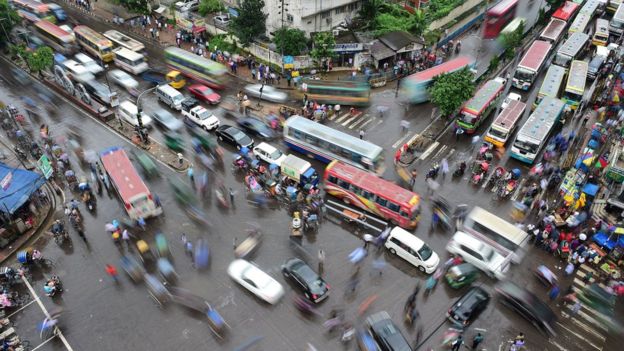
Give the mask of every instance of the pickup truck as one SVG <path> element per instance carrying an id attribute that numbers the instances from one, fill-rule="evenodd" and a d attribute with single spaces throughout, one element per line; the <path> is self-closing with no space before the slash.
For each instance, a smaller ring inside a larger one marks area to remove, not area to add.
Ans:
<path id="1" fill-rule="evenodd" d="M 219 127 L 220 121 L 216 116 L 206 109 L 199 104 L 198 101 L 192 98 L 186 98 L 181 104 L 181 112 L 185 119 L 192 122 L 207 131 L 212 131 Z"/>
<path id="2" fill-rule="evenodd" d="M 158 71 L 153 70 L 149 70 L 141 74 L 141 78 L 144 80 L 154 84 L 154 85 L 158 85 L 166 82 L 166 74 Z"/>

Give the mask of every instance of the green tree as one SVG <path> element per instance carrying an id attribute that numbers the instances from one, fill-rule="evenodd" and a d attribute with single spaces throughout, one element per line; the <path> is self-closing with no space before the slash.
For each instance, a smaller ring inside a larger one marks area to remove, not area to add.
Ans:
<path id="1" fill-rule="evenodd" d="M 199 6 L 198 11 L 202 16 L 206 16 L 208 14 L 223 11 L 225 8 L 221 2 L 220 0 L 201 0 Z"/>
<path id="2" fill-rule="evenodd" d="M 509 33 L 505 33 L 501 34 L 502 46 L 503 44 L 505 58 L 510 59 L 515 55 L 515 49 L 521 45 L 524 37 L 524 21 L 522 21 L 520 25 L 513 32 Z"/>
<path id="3" fill-rule="evenodd" d="M 431 97 L 431 102 L 436 105 L 444 116 L 450 116 L 456 112 L 462 105 L 466 101 L 472 97 L 475 89 L 474 78 L 474 74 L 467 68 L 448 74 L 444 73 L 434 77 L 432 86 L 428 89 Z"/>
<path id="4" fill-rule="evenodd" d="M 358 13 L 358 17 L 366 23 L 369 27 L 374 26 L 375 20 L 380 13 L 384 5 L 384 0 L 364 0 Z"/>
<path id="5" fill-rule="evenodd" d="M 281 28 L 274 32 L 274 37 L 273 41 L 275 44 L 278 51 L 286 55 L 290 55 L 295 56 L 300 55 L 303 50 L 307 47 L 307 40 L 306 35 L 304 31 L 298 29 L 286 28 Z"/>
<path id="6" fill-rule="evenodd" d="M 0 44 L 4 45 L 7 42 L 8 36 L 14 26 L 20 23 L 20 18 L 15 9 L 14 9 L 9 5 L 7 0 L 0 0 L 0 22 L 3 31 L 0 35 Z"/>
<path id="7" fill-rule="evenodd" d="M 52 67 L 54 62 L 54 51 L 50 47 L 44 46 L 38 48 L 33 52 L 27 54 L 26 58 L 29 68 L 36 73 L 40 74 L 42 70 L 48 69 Z"/>
<path id="8" fill-rule="evenodd" d="M 314 59 L 317 66 L 320 66 L 321 62 L 326 59 L 334 56 L 335 54 L 333 50 L 335 46 L 335 38 L 331 32 L 319 32 L 314 36 L 313 41 L 313 48 L 309 55 Z"/>
<path id="9" fill-rule="evenodd" d="M 393 4 L 392 11 L 385 13 L 380 13 L 375 19 L 375 35 L 380 36 L 389 32 L 398 31 L 402 31 L 409 32 L 415 35 L 421 35 L 426 27 L 426 19 L 424 13 L 420 10 L 418 10 L 413 14 Z"/>
<path id="10" fill-rule="evenodd" d="M 258 36 L 265 33 L 266 29 L 266 21 L 267 15 L 262 12 L 265 2 L 262 0 L 243 0 L 242 4 L 239 9 L 239 16 L 232 19 L 230 26 L 242 43 L 243 45 L 247 45 L 252 42 L 253 39 Z"/>
<path id="11" fill-rule="evenodd" d="M 142 14 L 147 15 L 149 14 L 148 0 L 112 0 L 112 2 L 121 5 L 126 8 L 130 11 L 134 13 Z"/>

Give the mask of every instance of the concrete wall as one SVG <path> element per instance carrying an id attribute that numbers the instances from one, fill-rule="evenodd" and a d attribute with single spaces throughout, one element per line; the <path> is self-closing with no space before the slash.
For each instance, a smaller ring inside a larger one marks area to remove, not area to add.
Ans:
<path id="1" fill-rule="evenodd" d="M 484 0 L 467 0 L 465 3 L 451 11 L 446 17 L 437 20 L 432 22 L 429 27 L 430 30 L 440 29 L 450 22 L 456 19 L 462 14 L 478 5 L 480 3 L 485 3 Z"/>

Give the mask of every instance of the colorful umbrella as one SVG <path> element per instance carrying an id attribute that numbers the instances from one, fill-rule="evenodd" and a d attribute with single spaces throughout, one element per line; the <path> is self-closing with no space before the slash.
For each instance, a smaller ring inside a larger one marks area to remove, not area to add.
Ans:
<path id="1" fill-rule="evenodd" d="M 602 157 L 600 157 L 597 161 L 594 167 L 597 168 L 604 168 L 608 165 L 608 161 L 606 160 Z"/>

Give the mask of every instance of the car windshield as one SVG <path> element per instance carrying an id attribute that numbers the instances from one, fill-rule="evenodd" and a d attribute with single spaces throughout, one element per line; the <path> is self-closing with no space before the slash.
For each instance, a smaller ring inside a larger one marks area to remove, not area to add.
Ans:
<path id="1" fill-rule="evenodd" d="M 282 156 L 283 153 L 279 150 L 275 150 L 274 152 L 270 154 L 270 158 L 274 160 L 275 160 Z"/>
<path id="2" fill-rule="evenodd" d="M 204 109 L 204 110 L 199 111 L 197 114 L 199 118 L 199 119 L 203 120 L 207 119 L 212 116 L 211 115 L 208 111 Z"/>
<path id="3" fill-rule="evenodd" d="M 204 88 L 206 89 L 199 91 L 205 96 L 207 96 L 213 93 L 213 91 L 209 88 Z"/>
<path id="4" fill-rule="evenodd" d="M 245 138 L 246 136 L 244 133 L 239 130 L 235 129 L 231 129 L 230 132 L 234 139 L 237 140 L 241 140 Z"/>
<path id="5" fill-rule="evenodd" d="M 418 249 L 418 253 L 421 258 L 425 261 L 429 259 L 432 256 L 433 252 L 431 248 L 428 245 L 424 244 L 423 245 L 419 251 Z"/>
<path id="6" fill-rule="evenodd" d="M 480 250 L 483 255 L 486 261 L 491 261 L 495 253 L 493 249 L 489 248 L 484 245 L 482 245 Z"/>

